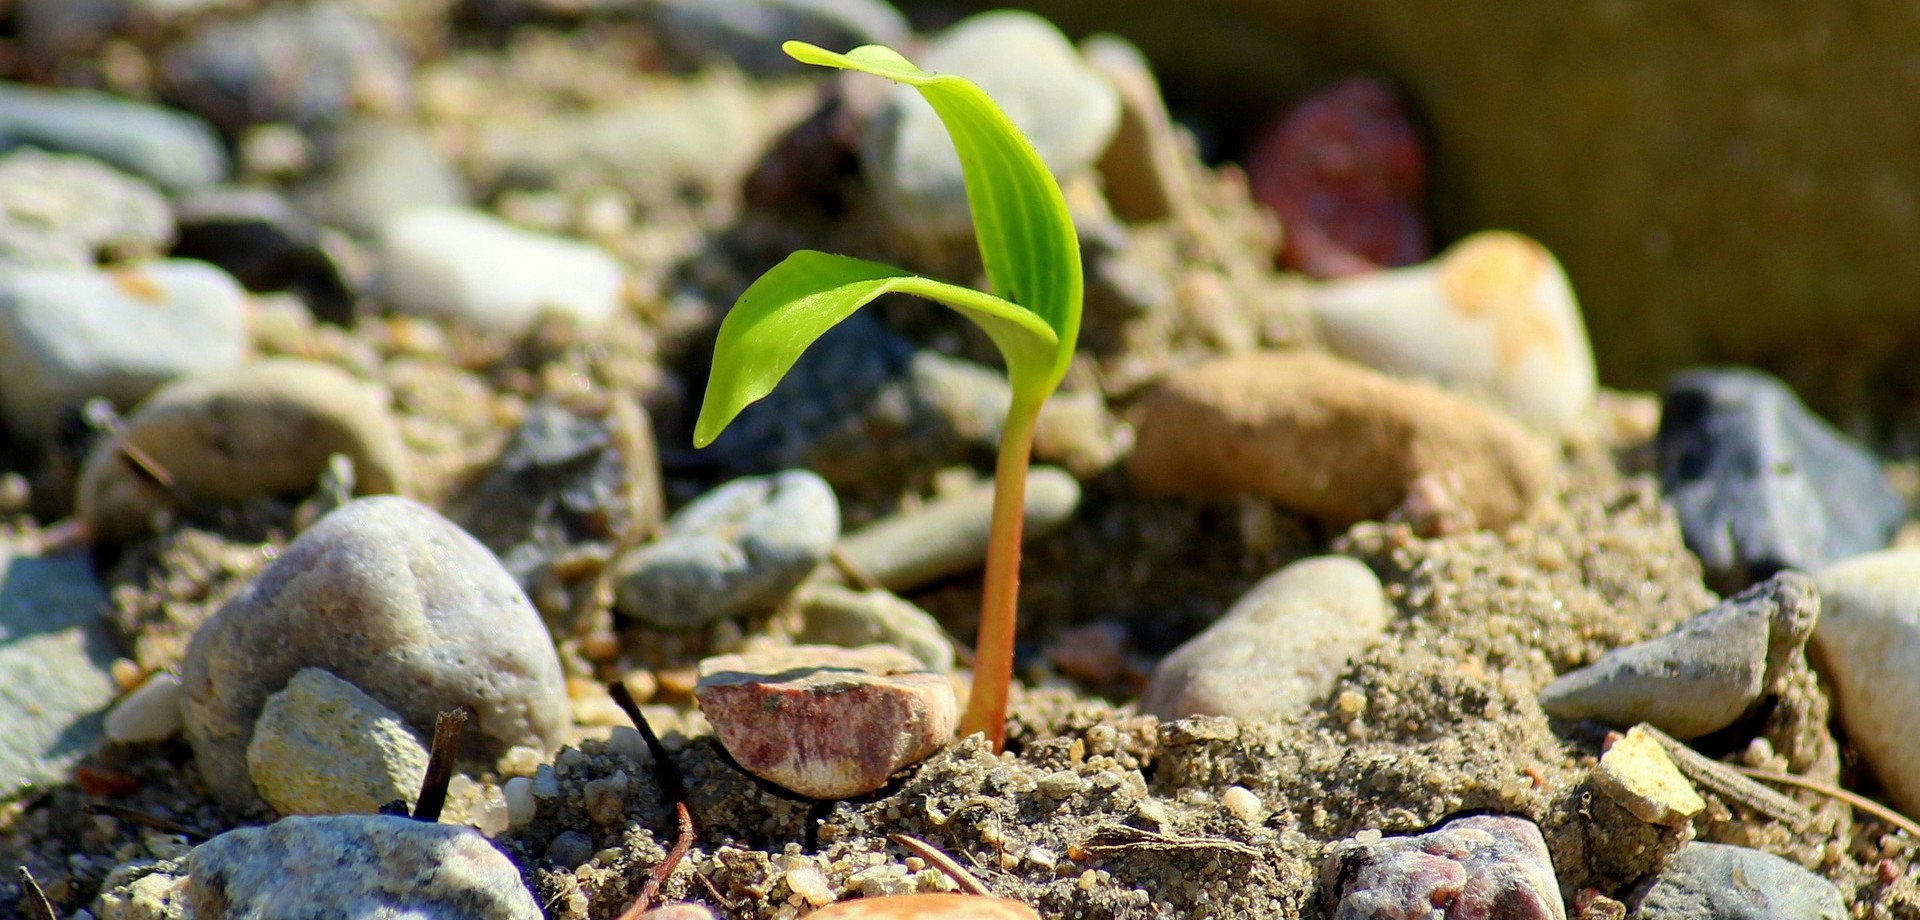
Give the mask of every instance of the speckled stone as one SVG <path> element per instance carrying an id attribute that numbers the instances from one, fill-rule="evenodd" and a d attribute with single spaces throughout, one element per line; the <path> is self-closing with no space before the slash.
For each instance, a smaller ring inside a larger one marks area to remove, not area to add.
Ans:
<path id="1" fill-rule="evenodd" d="M 811 471 L 793 470 L 771 476 L 737 479 L 708 493 L 672 516 L 659 539 L 618 560 L 616 605 L 622 613 L 670 628 L 695 627 L 721 618 L 771 609 L 825 559 L 839 534 L 839 506 L 831 487 Z"/>
<path id="2" fill-rule="evenodd" d="M 428 752 L 400 715 L 348 683 L 319 668 L 305 668 L 294 675 L 285 688 L 267 697 L 246 752 L 248 771 L 259 794 L 280 814 L 372 814 L 388 803 L 401 800 L 410 806 L 416 800 L 428 762 Z"/>
<path id="3" fill-rule="evenodd" d="M 405 498 L 379 496 L 355 500 L 327 515 L 292 542 L 245 590 L 222 607 L 192 638 L 182 668 L 187 733 L 206 784 L 223 801 L 239 805 L 258 801 L 246 765 L 246 747 L 264 702 L 303 668 L 324 668 L 400 714 L 419 737 L 429 737 L 439 712 L 465 705 L 477 713 L 463 736 L 464 753 L 488 764 L 515 744 L 553 750 L 570 716 L 559 661 L 548 633 L 526 596 L 483 546 L 430 509 Z"/>
<path id="4" fill-rule="evenodd" d="M 1413 836 L 1349 840 L 1334 844 L 1322 872 L 1323 891 L 1333 920 L 1398 920 L 1415 917 L 1431 920 L 1567 920 L 1552 862 L 1539 829 L 1523 817 L 1483 815 L 1454 819 L 1429 832 Z"/>
<path id="5" fill-rule="evenodd" d="M 541 920 L 541 913 L 515 865 L 474 829 L 419 822 L 397 816 L 288 817 L 271 825 L 229 831 L 196 848 L 191 855 L 187 899 L 197 920 L 326 920 L 348 917 L 403 917 L 418 920 Z"/>
<path id="6" fill-rule="evenodd" d="M 1331 556 L 1297 561 L 1255 585 L 1214 624 L 1173 651 L 1155 669 L 1140 699 L 1140 709 L 1167 722 L 1196 716 L 1229 716 L 1250 721 L 1281 721 L 1304 710 L 1329 692 L 1348 662 L 1376 642 L 1386 629 L 1391 609 L 1378 578 L 1366 566 L 1350 558 Z"/>
<path id="7" fill-rule="evenodd" d="M 276 358 L 184 377 L 160 389 L 137 407 L 114 436 L 101 439 L 88 455 L 76 492 L 77 514 L 100 540 L 122 539 L 148 532 L 157 516 L 174 511 L 182 499 L 200 505 L 232 504 L 259 497 L 305 494 L 313 489 L 332 454 L 341 453 L 354 462 L 354 488 L 363 495 L 402 491 L 407 485 L 406 453 L 385 394 L 334 366 L 300 359 Z M 171 475 L 171 490 L 161 487 L 127 460 L 128 445 Z"/>
<path id="8" fill-rule="evenodd" d="M 1727 727 L 1752 707 L 1797 658 L 1821 614 L 1821 596 L 1811 577 L 1795 572 L 1783 572 L 1691 618 L 1663 636 L 1610 651 L 1591 664 L 1558 677 L 1540 692 L 1540 704 L 1549 714 L 1566 719 L 1592 719 L 1623 728 L 1645 721 L 1680 739 L 1691 739 Z"/>
<path id="9" fill-rule="evenodd" d="M 1695 842 L 1680 850 L 1637 898 L 1632 916 L 1636 920 L 1842 920 L 1848 916 L 1842 893 L 1824 878 L 1778 856 L 1742 847 Z"/>
<path id="10" fill-rule="evenodd" d="M 953 686 L 944 675 L 926 671 L 918 661 L 893 647 L 797 646 L 710 657 L 701 662 L 695 696 L 722 745 L 740 766 L 756 776 L 797 793 L 817 799 L 841 799 L 878 789 L 896 772 L 951 744 L 959 714 Z"/>

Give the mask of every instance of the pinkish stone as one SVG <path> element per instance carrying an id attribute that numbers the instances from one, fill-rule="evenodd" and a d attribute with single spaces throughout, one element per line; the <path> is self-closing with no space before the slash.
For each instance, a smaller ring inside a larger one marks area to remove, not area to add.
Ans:
<path id="1" fill-rule="evenodd" d="M 1324 896 L 1333 902 L 1332 920 L 1567 920 L 1551 860 L 1540 831 L 1531 821 L 1514 816 L 1483 815 L 1455 819 L 1432 831 L 1414 836 L 1343 841 L 1334 845 L 1322 871 Z"/>
<path id="2" fill-rule="evenodd" d="M 810 915 L 817 920 L 1039 920 L 1040 915 L 1030 907 L 1015 901 L 980 896 L 948 893 L 924 893 L 865 898 L 837 903 Z"/>
<path id="3" fill-rule="evenodd" d="M 878 789 L 893 774 L 950 744 L 957 722 L 957 700 L 949 681 L 895 647 L 872 645 L 851 649 L 817 644 L 710 657 L 701 662 L 695 696 L 724 748 L 747 772 L 792 791 L 817 799 L 841 799 Z"/>

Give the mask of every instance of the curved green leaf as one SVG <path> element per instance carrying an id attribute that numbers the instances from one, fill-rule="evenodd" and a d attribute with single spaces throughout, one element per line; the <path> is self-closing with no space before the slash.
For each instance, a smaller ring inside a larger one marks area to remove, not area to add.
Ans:
<path id="1" fill-rule="evenodd" d="M 961 164 L 975 232 L 987 275 L 996 294 L 1037 314 L 1055 333 L 1057 344 L 1049 366 L 1038 391 L 1021 391 L 1022 381 L 1013 381 L 1017 391 L 1038 400 L 1058 385 L 1073 355 L 1080 321 L 1083 283 L 1079 246 L 1062 192 L 1031 143 L 980 87 L 960 76 L 925 72 L 888 47 L 867 44 L 841 55 L 804 42 L 786 41 L 782 49 L 803 63 L 853 70 L 884 77 L 915 87 L 939 115 L 953 142 Z"/>
<path id="2" fill-rule="evenodd" d="M 769 394 L 810 344 L 870 301 L 886 293 L 901 292 L 928 298 L 956 309 L 986 331 L 1005 357 L 1016 393 L 1053 384 L 1035 377 L 1049 371 L 1059 338 L 1041 317 L 1025 308 L 989 294 L 919 276 L 879 263 L 804 249 L 794 253 L 756 280 L 742 295 L 722 322 L 715 346 L 712 372 L 693 438 L 697 447 L 710 445 L 745 407 Z"/>

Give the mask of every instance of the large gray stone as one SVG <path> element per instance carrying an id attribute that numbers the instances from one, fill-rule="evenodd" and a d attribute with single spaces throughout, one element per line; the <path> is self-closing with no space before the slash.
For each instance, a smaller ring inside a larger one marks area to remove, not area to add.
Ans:
<path id="1" fill-rule="evenodd" d="M 89 91 L 44 89 L 0 82 L 0 151 L 26 146 L 91 156 L 173 191 L 198 188 L 221 181 L 228 172 L 228 159 L 217 135 L 207 123 L 186 113 Z"/>
<path id="2" fill-rule="evenodd" d="M 331 920 L 350 917 L 419 920 L 539 920 L 542 915 L 515 865 L 473 828 L 431 824 L 396 816 L 289 817 L 271 825 L 229 831 L 196 848 L 190 858 L 186 897 L 196 920 Z"/>
<path id="3" fill-rule="evenodd" d="M 187 734 L 210 790 L 229 804 L 259 801 L 247 769 L 246 749 L 265 701 L 303 668 L 322 667 L 402 715 L 419 737 L 430 737 L 439 712 L 464 705 L 476 711 L 463 736 L 463 752 L 488 764 L 514 744 L 553 750 L 570 716 L 557 653 L 538 615 L 513 579 L 480 543 L 423 505 L 396 496 L 375 496 L 345 504 L 308 529 L 194 635 L 182 666 Z"/>
<path id="4" fill-rule="evenodd" d="M 0 549 L 0 740 L 0 801 L 36 786 L 63 780 L 75 763 L 92 750 L 102 737 L 102 713 L 119 690 L 107 670 L 117 654 L 103 615 L 108 601 L 85 558 L 76 556 L 31 557 Z"/>
<path id="5" fill-rule="evenodd" d="M 1848 916 L 1841 892 L 1827 880 L 1781 857 L 1744 847 L 1695 842 L 1678 852 L 1639 896 L 1631 917 L 1635 920 L 1840 920 Z"/>

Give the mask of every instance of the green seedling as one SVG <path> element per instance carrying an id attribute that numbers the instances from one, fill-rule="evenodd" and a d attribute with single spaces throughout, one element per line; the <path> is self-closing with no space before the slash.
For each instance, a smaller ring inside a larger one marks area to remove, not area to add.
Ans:
<path id="1" fill-rule="evenodd" d="M 977 291 L 874 262 L 809 250 L 795 252 L 750 285 L 724 319 L 716 341 L 712 372 L 694 435 L 695 446 L 708 446 L 747 405 L 769 394 L 809 345 L 861 307 L 887 292 L 914 294 L 953 308 L 983 329 L 1003 355 L 1013 394 L 999 449 L 973 689 L 960 732 L 984 732 L 996 750 L 1002 749 L 1016 625 L 1023 503 L 1032 438 L 1040 408 L 1061 381 L 1073 355 L 1081 314 L 1083 282 L 1078 243 L 1061 190 L 1031 144 L 982 89 L 960 76 L 924 72 L 888 47 L 867 44 L 843 55 L 800 42 L 786 42 L 783 50 L 800 62 L 873 74 L 915 87 L 941 118 L 958 152 L 979 250 L 993 293 Z"/>

